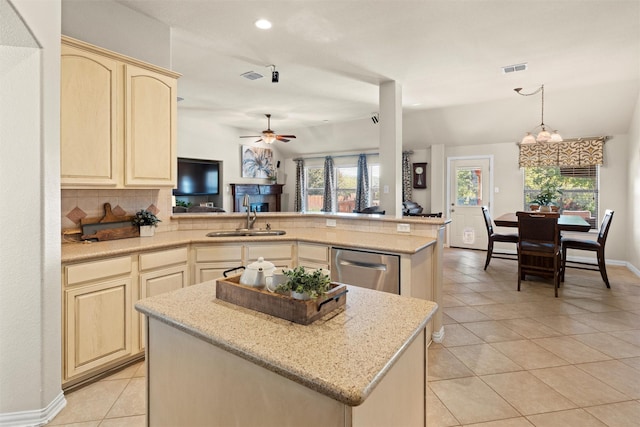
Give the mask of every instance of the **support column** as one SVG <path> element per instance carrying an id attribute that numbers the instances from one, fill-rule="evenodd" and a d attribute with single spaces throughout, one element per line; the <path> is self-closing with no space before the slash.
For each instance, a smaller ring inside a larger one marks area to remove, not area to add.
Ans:
<path id="1" fill-rule="evenodd" d="M 393 80 L 381 84 L 379 88 L 380 120 L 380 139 L 379 143 L 380 163 L 380 205 L 388 215 L 402 216 L 402 90 L 401 85 Z"/>

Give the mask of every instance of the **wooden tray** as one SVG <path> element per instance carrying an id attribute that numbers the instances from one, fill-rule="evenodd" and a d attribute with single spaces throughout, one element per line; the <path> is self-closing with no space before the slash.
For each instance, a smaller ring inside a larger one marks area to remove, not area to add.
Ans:
<path id="1" fill-rule="evenodd" d="M 346 304 L 347 290 L 346 285 L 334 282 L 330 283 L 331 288 L 325 296 L 312 300 L 298 300 L 286 295 L 270 292 L 265 289 L 260 289 L 239 284 L 240 275 L 222 279 L 218 279 L 216 283 L 216 297 L 221 300 L 287 320 L 298 324 L 307 325 L 324 316 L 334 310 Z"/>

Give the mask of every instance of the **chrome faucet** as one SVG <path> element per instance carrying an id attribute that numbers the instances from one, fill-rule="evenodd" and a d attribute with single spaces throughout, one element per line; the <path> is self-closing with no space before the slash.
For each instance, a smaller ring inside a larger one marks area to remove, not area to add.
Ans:
<path id="1" fill-rule="evenodd" d="M 246 228 L 247 230 L 252 229 L 255 222 L 257 218 L 257 214 L 255 210 L 253 212 L 253 218 L 251 218 L 251 208 L 249 196 L 248 194 L 245 194 L 243 200 L 242 206 L 247 208 L 246 209 L 247 213 L 246 224 Z"/>

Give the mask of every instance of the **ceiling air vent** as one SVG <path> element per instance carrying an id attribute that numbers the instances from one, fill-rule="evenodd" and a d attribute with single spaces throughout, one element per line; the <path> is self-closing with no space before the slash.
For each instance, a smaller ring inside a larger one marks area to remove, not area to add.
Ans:
<path id="1" fill-rule="evenodd" d="M 503 66 L 502 69 L 503 74 L 505 74 L 527 70 L 527 63 L 521 63 L 523 64 L 518 64 L 506 66 Z"/>
<path id="2" fill-rule="evenodd" d="M 260 74 L 253 71 L 242 73 L 241 76 L 250 80 L 255 80 L 263 77 L 264 76 Z"/>

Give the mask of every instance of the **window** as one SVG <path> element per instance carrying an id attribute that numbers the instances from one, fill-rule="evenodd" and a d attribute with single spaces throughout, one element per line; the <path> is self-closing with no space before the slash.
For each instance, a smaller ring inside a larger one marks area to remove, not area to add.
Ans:
<path id="1" fill-rule="evenodd" d="M 357 166 L 336 166 L 336 192 L 335 196 L 337 212 L 352 212 L 355 208 L 355 200 L 357 185 Z M 324 170 L 322 166 L 305 168 L 307 176 L 306 182 L 307 184 L 306 192 L 307 196 L 307 211 L 314 212 L 318 212 L 322 210 L 323 203 L 324 183 Z M 375 164 L 368 165 L 369 173 L 370 194 L 369 199 L 372 206 L 378 206 L 380 194 L 379 183 L 379 165 Z"/>
<path id="2" fill-rule="evenodd" d="M 598 199 L 599 181 L 598 176 L 599 166 L 589 166 L 585 167 L 524 167 L 524 206 L 527 211 L 531 202 L 543 188 L 549 184 L 558 188 L 561 192 L 553 203 L 560 208 L 561 214 L 570 214 L 582 216 L 590 223 L 592 228 L 596 228 L 598 223 Z"/>

